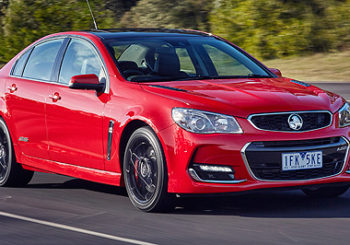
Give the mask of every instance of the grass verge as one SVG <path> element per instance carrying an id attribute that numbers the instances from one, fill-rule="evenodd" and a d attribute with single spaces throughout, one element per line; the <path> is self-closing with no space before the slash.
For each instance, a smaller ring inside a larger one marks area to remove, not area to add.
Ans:
<path id="1" fill-rule="evenodd" d="M 350 82 L 350 50 L 334 53 L 327 53 L 325 54 L 321 53 L 303 57 L 295 57 L 279 59 L 268 60 L 262 62 L 269 67 L 277 68 L 281 70 L 283 76 L 292 78 L 300 80 L 318 82 Z"/>

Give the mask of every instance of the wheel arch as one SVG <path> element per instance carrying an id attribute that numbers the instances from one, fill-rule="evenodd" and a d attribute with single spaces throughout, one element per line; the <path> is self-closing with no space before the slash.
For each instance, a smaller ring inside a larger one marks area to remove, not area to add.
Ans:
<path id="1" fill-rule="evenodd" d="M 7 110 L 6 103 L 3 99 L 0 99 L 0 117 L 4 122 L 6 125 L 10 135 L 13 147 L 14 147 L 16 158 L 18 159 L 18 155 L 16 154 L 18 151 L 16 150 L 18 146 L 15 136 L 15 133 L 11 126 L 12 120 L 11 122 L 11 117 L 8 112 Z"/>
<path id="2" fill-rule="evenodd" d="M 139 128 L 147 126 L 151 127 L 150 125 L 143 121 L 139 119 L 135 119 L 127 123 L 122 132 L 119 142 L 119 147 L 118 151 L 119 159 L 119 165 L 122 173 L 123 166 L 124 156 L 125 149 L 128 141 L 133 132 Z"/>
<path id="3" fill-rule="evenodd" d="M 121 136 L 119 140 L 119 146 L 118 150 L 119 160 L 119 164 L 121 172 L 122 172 L 123 167 L 124 155 L 127 143 L 130 137 L 134 131 L 142 127 L 149 127 L 154 132 L 158 139 L 162 149 L 166 164 L 167 166 L 167 159 L 163 140 L 161 138 L 158 132 L 159 132 L 157 128 L 151 123 L 145 121 L 141 119 L 137 118 L 137 119 L 132 120 L 127 123 L 122 132 Z M 165 167 L 168 168 L 168 166 Z"/>
<path id="4" fill-rule="evenodd" d="M 11 126 L 10 128 L 10 118 L 7 117 L 3 110 L 0 109 L 0 118 L 5 124 L 9 133 L 14 153 L 14 156 L 17 162 L 20 164 L 20 155 L 21 149 L 20 151 L 18 143 L 15 137 L 15 133 L 13 131 Z"/>

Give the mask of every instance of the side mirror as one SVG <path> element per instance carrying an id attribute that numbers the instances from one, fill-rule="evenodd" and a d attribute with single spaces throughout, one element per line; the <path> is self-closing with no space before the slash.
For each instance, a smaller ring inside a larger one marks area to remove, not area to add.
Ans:
<path id="1" fill-rule="evenodd" d="M 276 75 L 280 77 L 282 77 L 282 74 L 280 70 L 275 68 L 269 68 L 269 72 L 270 71 Z"/>
<path id="2" fill-rule="evenodd" d="M 97 90 L 95 91 L 100 92 L 103 90 L 104 86 L 104 84 L 101 84 L 99 81 L 98 77 L 94 74 L 85 74 L 83 75 L 77 75 L 72 77 L 69 84 L 69 88 L 74 89 Z"/>

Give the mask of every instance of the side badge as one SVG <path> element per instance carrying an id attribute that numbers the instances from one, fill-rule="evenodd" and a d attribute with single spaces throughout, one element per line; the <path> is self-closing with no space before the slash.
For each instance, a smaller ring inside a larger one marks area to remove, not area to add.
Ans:
<path id="1" fill-rule="evenodd" d="M 29 140 L 28 137 L 25 137 L 21 136 L 20 138 L 19 136 L 19 141 L 26 142 L 30 141 Z"/>

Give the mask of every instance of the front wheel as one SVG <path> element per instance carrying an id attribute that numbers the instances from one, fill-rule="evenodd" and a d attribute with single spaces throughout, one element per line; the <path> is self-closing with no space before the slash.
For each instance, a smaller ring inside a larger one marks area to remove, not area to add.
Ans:
<path id="1" fill-rule="evenodd" d="M 32 171 L 24 170 L 21 165 L 16 162 L 11 140 L 9 132 L 7 127 L 4 121 L 0 118 L 0 187 L 5 186 L 23 186 L 27 184 L 32 179 L 33 173 Z"/>
<path id="2" fill-rule="evenodd" d="M 330 186 L 328 187 L 309 188 L 306 188 L 302 190 L 306 195 L 307 195 L 314 198 L 330 198 L 339 196 L 345 193 L 349 188 L 349 186 Z"/>
<path id="3" fill-rule="evenodd" d="M 171 197 L 167 192 L 167 171 L 165 159 L 161 145 L 157 137 L 150 127 L 143 127 L 136 130 L 131 136 L 128 141 L 124 155 L 123 170 L 124 180 L 127 192 L 131 201 L 134 206 L 143 211 L 150 212 L 170 210 L 168 209 L 172 206 Z"/>

